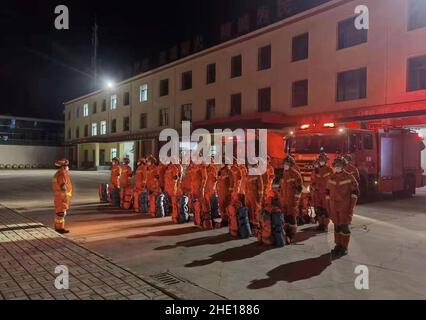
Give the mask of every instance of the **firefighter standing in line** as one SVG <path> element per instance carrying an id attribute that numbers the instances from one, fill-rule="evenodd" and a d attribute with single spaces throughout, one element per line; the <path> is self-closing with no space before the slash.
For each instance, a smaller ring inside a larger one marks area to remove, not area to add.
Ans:
<path id="1" fill-rule="evenodd" d="M 180 164 L 169 163 L 166 168 L 164 175 L 164 190 L 168 197 L 171 203 L 171 207 L 172 211 L 171 213 L 173 223 L 178 223 L 178 217 L 179 213 L 178 206 L 178 198 L 179 182 L 181 174 L 181 169 Z"/>
<path id="2" fill-rule="evenodd" d="M 73 186 L 71 180 L 69 176 L 69 161 L 66 159 L 60 159 L 55 162 L 55 166 L 59 168 L 55 174 L 52 180 L 52 188 L 54 192 L 55 218 L 55 222 L 54 226 L 56 232 L 63 234 L 69 233 L 69 230 L 65 229 L 65 217 L 70 206 L 70 201 L 72 197 Z"/>
<path id="3" fill-rule="evenodd" d="M 109 193 L 111 197 L 114 190 L 115 189 L 121 190 L 120 189 L 120 179 L 122 172 L 119 159 L 116 157 L 115 156 L 112 160 L 112 164 L 110 182 L 110 191 Z"/>
<path id="4" fill-rule="evenodd" d="M 284 161 L 284 170 L 283 175 L 280 181 L 280 201 L 285 220 L 285 230 L 288 244 L 292 242 L 297 231 L 297 219 L 303 183 L 302 177 L 300 173 L 295 167 L 295 159 L 291 156 L 287 156 Z"/>
<path id="5" fill-rule="evenodd" d="M 263 176 L 264 188 L 264 192 L 265 200 L 269 197 L 273 197 L 273 183 L 275 176 L 275 172 L 274 168 L 271 163 L 271 159 L 268 155 L 267 161 L 267 165 L 265 174 Z"/>
<path id="6" fill-rule="evenodd" d="M 353 175 L 358 183 L 360 182 L 360 174 L 358 169 L 353 162 L 353 158 L 351 154 L 347 153 L 349 154 L 344 155 L 345 160 L 347 161 L 347 165 L 345 168 L 346 171 Z"/>
<path id="7" fill-rule="evenodd" d="M 197 165 L 197 164 L 191 162 L 190 166 L 192 166 L 192 171 L 191 176 L 192 174 L 191 187 L 191 194 L 193 198 L 194 210 L 194 220 L 198 226 L 199 222 L 201 222 L 203 213 L 207 208 L 205 202 L 205 189 L 207 178 L 207 174 L 205 166 L 202 164 Z M 196 221 L 199 217 L 200 221 Z"/>
<path id="8" fill-rule="evenodd" d="M 260 227 L 260 216 L 262 209 L 262 202 L 264 199 L 264 181 L 262 175 L 247 175 L 245 179 L 245 204 L 248 209 L 250 223 L 252 227 L 253 236 L 256 238 Z M 257 165 L 252 165 L 252 167 L 256 167 L 260 164 L 258 162 Z"/>
<path id="9" fill-rule="evenodd" d="M 318 228 L 319 231 L 327 231 L 330 220 L 329 217 L 329 213 L 326 208 L 326 198 L 327 182 L 330 176 L 333 172 L 332 168 L 327 163 L 329 159 L 326 153 L 321 153 L 316 161 L 318 166 L 313 172 L 311 178 L 311 187 L 313 204 L 319 225 Z"/>
<path id="10" fill-rule="evenodd" d="M 149 195 L 148 194 L 149 202 L 149 213 L 153 216 L 157 215 L 156 214 L 156 198 L 160 191 L 159 180 L 158 168 L 156 164 L 156 159 L 152 156 L 150 156 L 147 160 L 147 180 L 146 184 Z"/>
<path id="11" fill-rule="evenodd" d="M 129 165 L 130 161 L 131 160 L 127 157 L 123 158 L 123 163 L 121 167 L 120 184 L 121 188 L 120 189 L 120 195 L 121 205 L 123 205 L 124 201 L 125 194 L 127 190 L 127 189 L 131 187 L 132 169 Z"/>
<path id="12" fill-rule="evenodd" d="M 244 164 L 240 164 L 239 166 L 241 173 L 241 180 L 240 191 L 240 195 L 245 195 L 246 191 L 246 183 L 248 174 L 248 170 L 246 165 Z M 241 197 L 238 198 L 241 199 Z"/>
<path id="13" fill-rule="evenodd" d="M 340 157 L 335 159 L 333 166 L 334 173 L 330 177 L 327 183 L 327 207 L 331 215 L 335 230 L 335 248 L 331 251 L 333 255 L 339 257 L 347 254 L 351 233 L 349 227 L 352 221 L 353 211 L 356 205 L 359 193 L 359 189 L 358 184 L 354 176 L 345 170 L 347 163 L 347 159 Z"/>
<path id="14" fill-rule="evenodd" d="M 206 165 L 205 164 L 206 176 L 205 196 L 205 200 L 206 206 L 209 212 L 211 212 L 211 206 L 212 196 L 216 194 L 216 190 L 218 178 L 218 174 L 217 169 L 214 163 L 214 157 L 211 157 L 211 163 Z"/>
<path id="15" fill-rule="evenodd" d="M 231 200 L 237 200 L 239 195 L 240 193 L 241 195 L 242 174 L 241 169 L 239 164 L 237 164 L 237 160 L 238 159 L 234 158 L 234 162 L 231 166 L 230 168 L 232 175 L 232 189 Z"/>
<path id="16" fill-rule="evenodd" d="M 217 189 L 219 206 L 222 217 L 223 222 L 225 225 L 228 221 L 227 206 L 231 203 L 231 199 L 233 183 L 232 172 L 229 164 L 225 164 L 218 172 L 218 178 Z"/>
<path id="17" fill-rule="evenodd" d="M 140 212 L 139 203 L 139 197 L 140 193 L 145 192 L 146 188 L 147 176 L 146 159 L 142 157 L 138 160 L 137 164 L 137 168 L 135 174 L 135 181 L 134 202 L 134 208 L 135 212 Z"/>

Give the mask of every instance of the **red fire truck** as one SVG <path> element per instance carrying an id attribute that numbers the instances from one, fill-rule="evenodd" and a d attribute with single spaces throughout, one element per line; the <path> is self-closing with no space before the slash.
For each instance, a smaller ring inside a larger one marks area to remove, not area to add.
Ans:
<path id="1" fill-rule="evenodd" d="M 361 129 L 359 123 L 353 123 L 342 125 L 334 123 L 326 123 L 319 125 L 306 124 L 286 136 L 285 151 L 290 154 L 294 154 L 298 165 L 301 170 L 307 189 L 309 188 L 309 183 L 314 161 L 321 152 L 327 153 L 332 161 L 340 154 L 350 153 L 353 157 L 353 161 L 360 171 L 360 184 L 361 196 L 364 200 L 369 196 L 379 192 L 391 192 L 397 195 L 411 196 L 416 193 L 416 188 L 423 187 L 425 182 L 421 165 L 421 152 L 425 147 L 423 140 L 417 133 L 405 128 L 375 128 L 365 125 L 365 129 Z"/>

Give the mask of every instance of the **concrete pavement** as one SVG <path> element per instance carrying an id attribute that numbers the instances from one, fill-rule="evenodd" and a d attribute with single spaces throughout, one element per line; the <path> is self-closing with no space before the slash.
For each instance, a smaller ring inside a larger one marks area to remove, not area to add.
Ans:
<path id="1" fill-rule="evenodd" d="M 414 199 L 397 200 L 385 195 L 381 201 L 357 207 L 352 230 L 353 235 L 348 256 L 333 261 L 328 253 L 333 245 L 333 231 L 331 226 L 329 232 L 319 234 L 310 226 L 304 226 L 295 245 L 279 249 L 260 245 L 255 239 L 235 240 L 229 237 L 225 229 L 208 231 L 201 231 L 191 225 L 174 225 L 167 219 L 152 219 L 130 212 L 114 209 L 98 203 L 97 184 L 108 180 L 108 173 L 90 172 L 71 172 L 76 190 L 68 225 L 72 232 L 71 237 L 85 246 L 105 255 L 145 276 L 161 281 L 171 289 L 179 289 L 186 298 L 273 299 L 426 299 L 426 233 L 426 190 L 420 190 Z M 50 179 L 54 171 L 0 172 L 0 202 L 15 209 L 24 214 L 49 225 L 53 225 L 52 196 L 50 189 Z M 366 265 L 369 271 L 369 290 L 357 290 L 354 284 L 356 276 L 355 269 L 358 265 Z"/>

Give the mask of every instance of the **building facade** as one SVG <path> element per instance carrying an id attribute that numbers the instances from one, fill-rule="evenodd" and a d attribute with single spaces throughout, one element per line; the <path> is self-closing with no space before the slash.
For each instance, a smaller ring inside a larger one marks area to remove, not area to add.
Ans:
<path id="1" fill-rule="evenodd" d="M 80 97 L 65 104 L 65 138 L 69 158 L 78 167 L 97 167 L 110 164 L 111 157 L 129 155 L 134 162 L 137 156 L 158 153 L 158 134 L 165 128 L 180 128 L 182 120 L 190 120 L 194 127 L 212 128 L 271 128 L 284 131 L 301 123 L 322 119 L 367 121 L 381 119 L 403 119 L 404 125 L 420 127 L 426 124 L 426 0 L 366 0 L 361 3 L 353 0 L 334 0 L 263 28 L 124 81 L 111 88 Z M 369 28 L 357 30 L 355 8 L 360 4 L 368 6 Z"/>

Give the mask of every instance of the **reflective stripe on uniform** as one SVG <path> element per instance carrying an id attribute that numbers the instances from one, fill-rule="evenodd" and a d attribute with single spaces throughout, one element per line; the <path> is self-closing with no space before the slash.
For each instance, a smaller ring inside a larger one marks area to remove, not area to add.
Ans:
<path id="1" fill-rule="evenodd" d="M 335 185 L 337 185 L 337 182 L 333 180 L 328 180 L 328 183 Z"/>
<path id="2" fill-rule="evenodd" d="M 345 180 L 341 181 L 340 180 L 339 185 L 343 185 L 351 183 L 353 181 L 350 179 Z"/>

